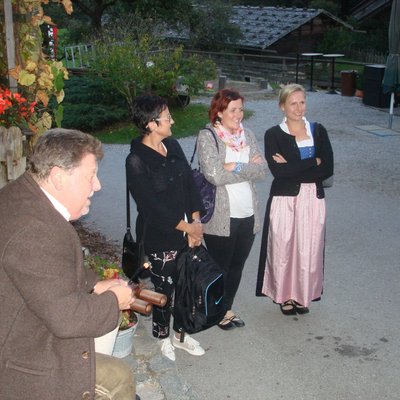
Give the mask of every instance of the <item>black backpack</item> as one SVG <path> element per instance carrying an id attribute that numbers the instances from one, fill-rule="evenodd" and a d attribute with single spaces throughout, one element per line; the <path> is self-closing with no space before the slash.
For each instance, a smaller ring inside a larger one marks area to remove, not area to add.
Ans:
<path id="1" fill-rule="evenodd" d="M 203 246 L 192 248 L 187 246 L 177 255 L 177 280 L 175 291 L 174 309 L 173 313 L 176 326 L 181 327 L 181 332 L 194 333 L 207 329 L 215 325 L 223 319 L 226 311 L 223 302 L 224 285 L 222 269 L 214 261 Z"/>

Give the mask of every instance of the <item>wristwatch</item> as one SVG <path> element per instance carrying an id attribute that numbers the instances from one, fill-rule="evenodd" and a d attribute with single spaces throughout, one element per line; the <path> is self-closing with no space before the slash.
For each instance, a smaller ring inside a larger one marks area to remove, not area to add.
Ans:
<path id="1" fill-rule="evenodd" d="M 241 162 L 237 162 L 235 167 L 233 171 L 234 173 L 238 173 L 240 172 L 242 168 L 242 164 Z"/>

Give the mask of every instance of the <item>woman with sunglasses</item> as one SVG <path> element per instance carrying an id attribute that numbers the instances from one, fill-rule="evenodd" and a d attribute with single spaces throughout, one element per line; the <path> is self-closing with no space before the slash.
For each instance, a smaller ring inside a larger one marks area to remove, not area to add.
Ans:
<path id="1" fill-rule="evenodd" d="M 143 238 L 145 251 L 152 265 L 151 278 L 155 291 L 167 295 L 168 301 L 164 308 L 154 306 L 152 316 L 152 333 L 159 341 L 163 355 L 173 361 L 175 360 L 175 348 L 180 348 L 193 355 L 200 356 L 204 354 L 204 350 L 199 343 L 187 334 L 184 335 L 184 343 L 179 342 L 179 328 L 174 322 L 175 335 L 170 340 L 170 328 L 171 310 L 177 269 L 176 258 L 179 251 L 188 244 L 192 247 L 200 245 L 203 237 L 203 229 L 200 220 L 200 213 L 204 208 L 189 165 L 178 141 L 172 138 L 171 128 L 174 122 L 165 99 L 151 95 L 143 95 L 136 98 L 132 106 L 132 118 L 141 136 L 131 141 L 131 150 L 126 160 L 126 170 L 129 190 L 136 203 L 138 214 L 136 224 L 137 242 Z"/>

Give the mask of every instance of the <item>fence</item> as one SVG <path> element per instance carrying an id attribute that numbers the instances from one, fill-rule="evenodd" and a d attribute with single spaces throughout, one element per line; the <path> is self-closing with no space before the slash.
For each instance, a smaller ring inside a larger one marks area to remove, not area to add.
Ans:
<path id="1" fill-rule="evenodd" d="M 357 60 L 360 62 L 371 64 L 386 64 L 387 54 L 373 50 L 367 50 L 369 51 L 358 49 L 353 49 L 355 50 L 351 50 L 348 54 L 349 58 Z"/>
<path id="2" fill-rule="evenodd" d="M 90 44 L 81 44 L 83 45 L 66 46 L 64 50 L 65 64 L 66 68 L 77 69 L 88 68 L 93 60 L 94 54 L 94 47 Z"/>
<path id="3" fill-rule="evenodd" d="M 209 58 L 214 61 L 222 74 L 232 79 L 244 81 L 254 81 L 262 79 L 270 83 L 283 83 L 296 82 L 305 85 L 310 81 L 311 61 L 309 57 L 302 57 L 301 55 L 291 56 L 246 54 L 228 53 L 205 52 L 197 51 L 185 51 L 186 54 L 196 54 L 204 58 Z M 321 57 L 314 58 L 313 73 L 313 81 L 315 85 L 320 87 L 325 88 L 331 85 L 331 58 Z M 341 78 L 339 68 L 335 68 L 334 82 L 337 87 Z M 359 67 L 365 64 L 360 62 L 345 62 L 348 64 Z M 335 61 L 337 66 L 338 60 Z"/>
<path id="4" fill-rule="evenodd" d="M 191 50 L 185 50 L 184 54 L 188 55 L 195 54 L 199 55 L 201 59 L 208 58 L 214 61 L 221 73 L 231 79 L 243 81 L 256 81 L 264 80 L 270 83 L 282 83 L 297 82 L 301 84 L 308 84 L 310 77 L 311 63 L 309 58 L 298 55 L 292 56 L 270 55 L 230 53 L 207 52 Z M 77 71 L 90 67 L 94 54 L 94 47 L 90 44 L 70 46 L 65 47 L 65 62 L 67 68 Z M 323 57 L 318 57 L 314 59 L 313 72 L 313 81 L 315 85 L 323 88 L 329 86 L 331 81 L 331 59 Z M 368 63 L 382 63 L 381 59 L 375 58 L 376 59 L 364 62 L 346 62 L 346 64 L 362 66 Z M 340 73 L 336 69 L 334 79 L 336 85 L 338 85 L 340 80 Z"/>

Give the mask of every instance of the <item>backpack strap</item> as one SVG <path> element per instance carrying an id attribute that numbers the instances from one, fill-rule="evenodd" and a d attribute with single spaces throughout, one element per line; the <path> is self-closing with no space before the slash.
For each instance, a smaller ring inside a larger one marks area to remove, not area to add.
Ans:
<path id="1" fill-rule="evenodd" d="M 197 147 L 198 135 L 196 139 L 195 145 L 192 156 L 190 160 L 190 166 L 191 166 L 194 159 L 196 153 Z M 213 130 L 209 128 L 204 128 L 207 130 L 211 132 L 213 137 L 216 144 L 217 150 L 219 153 L 219 148 L 216 136 L 215 135 Z"/>

